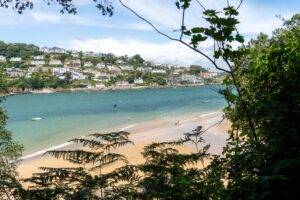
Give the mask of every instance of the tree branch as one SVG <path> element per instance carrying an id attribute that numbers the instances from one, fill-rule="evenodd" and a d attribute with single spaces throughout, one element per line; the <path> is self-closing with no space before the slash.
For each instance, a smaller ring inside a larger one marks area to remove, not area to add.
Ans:
<path id="1" fill-rule="evenodd" d="M 122 0 L 119 0 L 120 4 L 127 9 L 137 16 L 138 18 L 142 20 L 148 24 L 158 33 L 173 41 L 177 41 L 177 42 L 181 43 L 192 50 L 195 51 L 203 56 L 211 62 L 215 67 L 217 69 L 224 72 L 229 73 L 230 73 L 230 71 L 222 68 L 218 66 L 214 60 L 204 53 L 198 49 L 193 47 L 187 43 L 185 42 L 181 39 L 179 39 L 172 37 L 165 33 L 161 31 L 152 23 L 148 20 L 143 17 L 131 8 L 125 4 L 124 4 Z"/>
<path id="2" fill-rule="evenodd" d="M 205 12 L 206 9 L 203 5 L 199 0 L 196 0 L 196 1 Z"/>

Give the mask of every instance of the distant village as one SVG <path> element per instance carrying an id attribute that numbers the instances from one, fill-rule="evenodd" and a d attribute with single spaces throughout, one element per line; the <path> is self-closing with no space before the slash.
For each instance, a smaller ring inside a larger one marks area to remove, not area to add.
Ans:
<path id="1" fill-rule="evenodd" d="M 116 56 L 112 54 L 105 54 L 90 52 L 84 52 L 54 47 L 50 48 L 45 47 L 41 48 L 34 46 L 29 51 L 26 45 L 27 50 L 24 54 L 20 51 L 20 56 L 10 56 L 5 55 L 5 50 L 0 51 L 0 65 L 4 74 L 7 76 L 8 80 L 14 81 L 21 80 L 29 80 L 25 83 L 18 82 L 14 84 L 20 89 L 24 90 L 50 88 L 61 88 L 59 87 L 71 88 L 108 89 L 121 88 L 144 87 L 175 86 L 180 86 L 212 84 L 217 84 L 221 82 L 224 77 L 222 74 L 210 71 L 198 65 L 185 66 L 155 63 L 144 60 L 141 56 L 137 55 L 131 57 L 127 56 Z M 38 82 L 49 80 L 49 85 Z"/>

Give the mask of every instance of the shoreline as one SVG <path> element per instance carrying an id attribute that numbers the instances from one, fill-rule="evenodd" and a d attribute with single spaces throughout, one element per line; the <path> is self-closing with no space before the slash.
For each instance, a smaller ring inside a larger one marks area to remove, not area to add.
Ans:
<path id="1" fill-rule="evenodd" d="M 130 162 L 137 163 L 141 162 L 143 159 L 140 154 L 142 151 L 144 146 L 153 142 L 159 142 L 178 139 L 183 136 L 183 133 L 188 132 L 194 129 L 201 124 L 205 128 L 209 127 L 214 124 L 219 120 L 222 119 L 222 111 L 215 111 L 217 112 L 203 113 L 196 113 L 183 116 L 176 116 L 166 119 L 158 119 L 127 125 L 124 127 L 114 127 L 104 132 L 113 131 L 123 131 L 125 130 L 131 133 L 129 138 L 136 144 L 133 146 L 120 148 L 122 153 L 124 152 Z M 35 172 L 39 171 L 39 167 L 44 166 L 54 167 L 61 166 L 73 166 L 65 161 L 56 159 L 47 155 L 43 156 L 43 154 L 47 151 L 55 149 L 65 150 L 71 148 L 79 148 L 76 145 L 66 141 L 65 143 L 38 151 L 29 155 L 23 156 L 18 169 L 19 174 L 24 178 L 29 177 Z M 212 144 L 210 151 L 216 154 L 220 154 L 227 137 L 227 131 L 229 128 L 229 122 L 224 122 L 220 125 L 218 125 L 209 130 L 205 136 L 206 142 Z M 175 126 L 174 121 L 180 119 L 180 126 Z M 183 151 L 190 151 L 191 146 L 185 146 Z"/>
<path id="2" fill-rule="evenodd" d="M 26 160 L 41 156 L 43 154 L 48 151 L 62 149 L 68 146 L 70 146 L 74 143 L 67 141 L 65 141 L 60 144 L 49 146 L 51 147 L 46 147 L 43 149 L 35 151 L 34 152 L 27 155 L 21 155 L 23 156 L 19 159 L 22 161 L 26 161 Z M 104 132 L 117 131 L 124 131 L 133 127 L 139 124 L 146 123 L 155 123 L 155 121 L 160 121 L 164 120 L 168 121 L 172 120 L 169 118 L 165 119 L 160 117 L 156 118 L 154 118 L 145 122 L 138 122 L 134 124 L 128 124 L 124 127 L 122 126 L 118 126 L 112 127 L 106 130 L 104 130 Z M 184 118 L 185 119 L 179 121 L 182 123 L 184 123 L 196 118 L 195 116 L 199 116 L 199 118 L 206 117 L 210 115 L 213 115 L 222 113 L 222 111 L 216 111 L 212 112 L 206 112 L 202 113 L 202 112 L 191 113 L 187 113 L 181 116 L 180 118 Z M 87 135 L 83 135 L 79 137 L 77 138 L 84 138 L 89 136 Z M 176 116 L 175 119 L 171 119 L 175 122 L 178 116 Z"/>
<path id="3" fill-rule="evenodd" d="M 30 90 L 24 91 L 10 92 L 6 95 L 8 96 L 21 95 L 28 94 L 48 94 L 55 93 L 74 92 L 93 92 L 110 91 L 114 91 L 131 90 L 135 90 L 154 89 L 173 88 L 193 87 L 205 86 L 216 85 L 222 85 L 220 84 L 195 84 L 191 85 L 178 85 L 158 86 L 119 86 L 101 87 L 81 88 L 61 88 L 57 89 L 49 88 L 44 88 L 40 90 Z"/>

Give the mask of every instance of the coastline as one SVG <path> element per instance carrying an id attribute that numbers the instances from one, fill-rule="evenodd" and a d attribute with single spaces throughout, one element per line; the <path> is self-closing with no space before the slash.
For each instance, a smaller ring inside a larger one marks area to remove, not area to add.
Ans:
<path id="1" fill-rule="evenodd" d="M 143 159 L 140 153 L 143 149 L 144 146 L 153 142 L 158 142 L 174 140 L 178 139 L 183 136 L 183 133 L 188 132 L 194 129 L 201 124 L 205 129 L 219 122 L 222 118 L 222 113 L 218 110 L 217 112 L 203 113 L 195 113 L 182 116 L 176 116 L 165 119 L 156 119 L 135 124 L 130 124 L 123 127 L 115 127 L 105 131 L 107 132 L 112 131 L 127 131 L 131 133 L 130 138 L 135 144 L 134 146 L 124 147 L 119 150 L 127 156 L 130 163 L 137 164 L 144 160 Z M 75 166 L 65 161 L 55 159 L 49 156 L 42 156 L 47 151 L 55 149 L 59 150 L 77 148 L 79 147 L 69 142 L 65 142 L 65 143 L 42 150 L 29 155 L 24 156 L 22 161 L 20 161 L 20 165 L 18 171 L 22 179 L 23 178 L 29 177 L 34 173 L 39 171 L 39 167 L 44 166 L 52 167 L 65 166 Z M 227 137 L 227 131 L 231 124 L 226 120 L 208 130 L 204 138 L 206 142 L 211 144 L 210 152 L 216 154 L 220 154 L 223 146 Z M 188 145 L 183 147 L 182 150 L 189 152 L 192 147 Z M 173 122 L 179 120 L 180 122 L 180 126 L 175 126 Z"/>
<path id="2" fill-rule="evenodd" d="M 100 87 L 80 88 L 60 88 L 56 89 L 50 88 L 45 88 L 38 90 L 30 90 L 22 91 L 10 92 L 9 91 L 8 96 L 16 95 L 31 94 L 49 94 L 54 93 L 73 92 L 89 92 L 108 91 L 113 91 L 130 90 L 134 90 L 153 89 L 169 88 L 194 87 L 204 86 L 215 85 L 222 85 L 220 84 L 194 84 L 192 85 L 177 85 L 157 86 L 118 86 Z"/>

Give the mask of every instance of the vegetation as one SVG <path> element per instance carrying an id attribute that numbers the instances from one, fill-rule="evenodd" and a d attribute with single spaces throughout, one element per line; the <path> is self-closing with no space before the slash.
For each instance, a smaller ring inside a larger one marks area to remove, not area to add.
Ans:
<path id="1" fill-rule="evenodd" d="M 6 199 L 17 194 L 20 188 L 19 180 L 17 178 L 16 168 L 18 163 L 18 159 L 20 158 L 22 151 L 22 147 L 18 142 L 13 141 L 12 137 L 12 133 L 6 129 L 7 116 L 4 110 L 0 107 L 0 199 Z M 6 85 L 5 80 L 1 74 L 0 77 L 0 95 L 1 93 L 0 101 L 2 102 L 4 99 L 3 94 L 7 93 L 6 92 Z"/>
<path id="2" fill-rule="evenodd" d="M 6 57 L 20 57 L 26 60 L 27 58 L 28 60 L 31 56 L 35 56 L 39 54 L 39 49 L 37 46 L 30 44 L 29 45 L 27 44 L 21 43 L 7 44 L 1 41 L 0 42 L 0 55 L 2 55 Z"/>
<path id="3" fill-rule="evenodd" d="M 86 149 L 47 152 L 57 158 L 61 158 L 82 166 L 77 168 L 43 168 L 46 172 L 37 174 L 26 180 L 36 185 L 34 189 L 25 190 L 20 187 L 14 175 L 14 169 L 9 174 L 8 179 L 10 184 L 0 182 L 3 191 L 1 195 L 18 199 L 295 199 L 299 197 L 300 164 L 299 137 L 300 89 L 299 84 L 300 62 L 300 14 L 295 15 L 291 20 L 285 20 L 283 28 L 276 30 L 271 38 L 262 34 L 255 40 L 250 41 L 248 45 L 243 45 L 237 50 L 233 49 L 231 44 L 235 42 L 244 43 L 244 39 L 236 29 L 238 8 L 229 5 L 220 12 L 204 8 L 203 14 L 209 25 L 205 27 L 195 27 L 189 30 L 184 25 L 183 20 L 179 39 L 167 36 L 168 38 L 179 42 L 205 57 L 218 69 L 227 74 L 224 84 L 226 88 L 221 91 L 228 103 L 224 111 L 225 115 L 232 123 L 227 142 L 222 155 L 211 155 L 207 153 L 209 145 L 204 146 L 202 136 L 206 131 L 199 127 L 192 132 L 184 134 L 184 138 L 177 141 L 154 143 L 144 148 L 143 156 L 147 161 L 137 166 L 130 165 L 124 156 L 118 154 L 115 148 L 130 144 L 128 132 L 122 132 L 103 134 L 94 134 L 87 139 L 75 139 L 71 141 L 82 144 Z M 217 44 L 212 59 L 196 47 L 209 38 Z M 195 151 L 188 154 L 182 153 L 177 147 L 186 143 L 195 144 Z M 190 5 L 191 0 L 177 0 L 176 7 L 185 14 Z M 120 162 L 124 165 L 110 173 L 101 173 L 104 166 Z M 19 147 L 13 149 L 12 154 L 5 151 L 2 157 L 13 156 L 5 159 L 10 161 L 17 157 L 20 151 Z M 224 68 L 219 66 L 215 59 L 222 59 L 228 67 Z M 202 165 L 205 158 L 211 161 L 209 165 Z M 123 4 L 139 17 L 152 25 L 151 23 Z M 190 44 L 183 40 L 183 36 L 190 38 Z M 5 141 L 12 145 L 10 134 Z M 6 146 L 7 143 L 0 143 L 0 149 Z M 16 162 L 5 162 L 9 165 Z"/>

